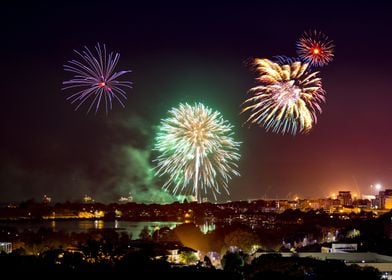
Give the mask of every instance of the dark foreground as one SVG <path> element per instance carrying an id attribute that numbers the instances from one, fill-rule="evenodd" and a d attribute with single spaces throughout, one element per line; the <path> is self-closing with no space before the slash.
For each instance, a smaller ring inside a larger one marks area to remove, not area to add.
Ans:
<path id="1" fill-rule="evenodd" d="M 283 257 L 278 254 L 263 255 L 248 264 L 246 262 L 246 256 L 241 253 L 227 253 L 222 260 L 223 270 L 216 269 L 206 260 L 195 265 L 183 266 L 170 264 L 165 260 L 153 260 L 142 252 L 134 252 L 127 254 L 119 260 L 103 261 L 96 263 L 89 263 L 82 259 L 82 255 L 77 253 L 64 253 L 59 261 L 58 251 L 50 251 L 40 256 L 23 256 L 12 254 L 0 254 L 0 271 L 12 272 L 13 277 L 38 275 L 42 278 L 51 277 L 61 278 L 70 276 L 91 278 L 96 277 L 100 279 L 125 275 L 130 279 L 183 279 L 271 279 L 275 280 L 286 279 L 380 279 L 379 272 L 372 268 L 364 268 L 354 265 L 349 266 L 339 261 L 321 261 L 309 258 Z"/>

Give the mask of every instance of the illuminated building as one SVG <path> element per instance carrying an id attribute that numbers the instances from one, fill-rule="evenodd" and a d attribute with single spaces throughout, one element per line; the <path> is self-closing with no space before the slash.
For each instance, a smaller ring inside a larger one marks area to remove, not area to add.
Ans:
<path id="1" fill-rule="evenodd" d="M 384 191 L 380 191 L 376 198 L 378 205 L 379 209 L 385 209 L 389 210 L 392 209 L 392 189 L 385 189 Z"/>
<path id="2" fill-rule="evenodd" d="M 133 197 L 131 193 L 130 191 L 128 197 L 122 196 L 119 198 L 119 202 L 131 202 L 133 201 Z"/>
<path id="3" fill-rule="evenodd" d="M 170 263 L 179 263 L 180 261 L 180 257 L 179 252 L 178 254 L 179 249 L 167 249 L 168 254 L 167 257 L 167 261 Z"/>
<path id="4" fill-rule="evenodd" d="M 91 196 L 89 196 L 86 194 L 83 198 L 83 202 L 86 203 L 93 203 L 94 201 Z"/>
<path id="5" fill-rule="evenodd" d="M 351 206 L 352 204 L 352 199 L 351 192 L 349 191 L 339 191 L 337 198 L 342 206 Z"/>
<path id="6" fill-rule="evenodd" d="M 10 242 L 0 242 L 0 252 L 11 253 L 12 251 L 12 243 Z"/>
<path id="7" fill-rule="evenodd" d="M 388 210 L 392 209 L 392 189 L 386 189 L 384 193 L 384 208 Z"/>
<path id="8" fill-rule="evenodd" d="M 308 208 L 313 209 L 318 209 L 322 208 L 320 206 L 320 201 L 316 199 L 312 199 L 314 200 L 308 200 Z"/>
<path id="9" fill-rule="evenodd" d="M 363 209 L 366 209 L 371 208 L 372 205 L 371 200 L 365 199 L 358 199 L 353 202 L 353 206 Z"/>
<path id="10" fill-rule="evenodd" d="M 376 198 L 379 210 L 380 209 L 384 209 L 385 205 L 385 191 L 380 191 L 378 195 L 376 195 Z"/>

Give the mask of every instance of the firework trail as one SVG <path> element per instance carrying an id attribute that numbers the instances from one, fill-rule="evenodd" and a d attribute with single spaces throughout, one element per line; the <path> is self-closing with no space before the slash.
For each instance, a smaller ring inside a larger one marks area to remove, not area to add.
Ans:
<path id="1" fill-rule="evenodd" d="M 250 115 L 246 122 L 251 124 L 256 123 L 265 127 L 267 131 L 271 130 L 276 133 L 290 133 L 294 135 L 298 133 L 305 133 L 309 131 L 317 120 L 316 114 L 321 111 L 320 103 L 325 101 L 325 92 L 322 88 L 321 79 L 317 76 L 319 72 L 313 72 L 308 69 L 309 64 L 296 61 L 289 61 L 289 64 L 279 64 L 267 59 L 255 59 L 255 65 L 260 75 L 257 79 L 261 84 L 250 90 L 252 96 L 245 101 L 242 113 L 250 111 Z"/>
<path id="2" fill-rule="evenodd" d="M 211 192 L 216 200 L 216 194 L 220 194 L 222 189 L 228 193 L 228 181 L 234 176 L 239 176 L 237 163 L 240 157 L 238 151 L 240 143 L 233 140 L 233 126 L 223 119 L 220 113 L 209 108 L 200 103 L 192 105 L 186 104 L 181 104 L 176 108 L 170 109 L 168 118 L 162 120 L 158 132 L 154 149 L 159 152 L 159 156 L 155 159 L 156 165 L 156 175 L 169 177 L 163 187 L 166 191 L 169 187 L 174 194 L 181 193 L 190 193 L 194 195 L 197 201 L 201 201 L 201 196 Z"/>
<path id="3" fill-rule="evenodd" d="M 311 32 L 304 32 L 304 33 L 297 42 L 297 53 L 302 60 L 308 63 L 312 66 L 320 67 L 326 65 L 333 60 L 334 54 L 333 55 L 334 49 L 333 41 L 328 39 L 326 35 L 321 32 L 315 31 Z"/>
<path id="4" fill-rule="evenodd" d="M 75 50 L 79 57 L 79 60 L 71 60 L 64 66 L 64 70 L 74 74 L 72 80 L 64 81 L 62 90 L 76 89 L 76 92 L 67 97 L 71 104 L 77 103 L 75 110 L 79 109 L 84 103 L 90 103 L 87 112 L 88 113 L 94 108 L 96 113 L 103 102 L 105 108 L 106 114 L 111 110 L 113 101 L 117 101 L 122 107 L 125 107 L 124 101 L 127 99 L 126 95 L 125 88 L 131 88 L 132 83 L 128 81 L 119 81 L 118 78 L 123 75 L 132 71 L 129 70 L 114 72 L 120 57 L 120 53 L 107 52 L 105 44 L 102 48 L 99 43 L 95 46 L 96 55 L 87 47 L 81 52 Z"/>

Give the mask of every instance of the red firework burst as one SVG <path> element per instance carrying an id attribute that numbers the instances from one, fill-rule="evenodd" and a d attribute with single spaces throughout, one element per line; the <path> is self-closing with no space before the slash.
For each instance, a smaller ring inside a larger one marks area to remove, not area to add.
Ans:
<path id="1" fill-rule="evenodd" d="M 301 59 L 310 64 L 314 66 L 320 67 L 326 65 L 333 60 L 334 54 L 333 55 L 334 49 L 333 41 L 328 38 L 324 33 L 316 31 L 309 32 L 305 32 L 297 42 L 297 53 Z"/>

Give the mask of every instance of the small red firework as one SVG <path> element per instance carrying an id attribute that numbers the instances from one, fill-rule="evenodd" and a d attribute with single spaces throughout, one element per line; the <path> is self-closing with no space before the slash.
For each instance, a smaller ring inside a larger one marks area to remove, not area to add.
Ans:
<path id="1" fill-rule="evenodd" d="M 334 54 L 333 55 L 334 49 L 333 41 L 328 39 L 328 38 L 324 33 L 316 31 L 309 32 L 305 32 L 297 42 L 297 53 L 301 59 L 313 66 L 320 67 L 326 65 L 333 60 Z"/>

